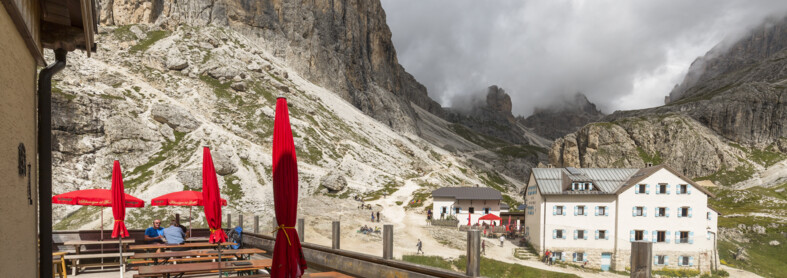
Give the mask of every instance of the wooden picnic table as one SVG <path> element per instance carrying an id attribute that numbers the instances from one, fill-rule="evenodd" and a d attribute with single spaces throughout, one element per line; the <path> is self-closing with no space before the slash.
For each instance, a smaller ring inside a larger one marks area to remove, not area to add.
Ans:
<path id="1" fill-rule="evenodd" d="M 68 254 L 64 256 L 64 260 L 70 260 L 72 267 L 72 275 L 76 276 L 78 271 L 82 268 L 94 267 L 115 266 L 119 266 L 121 262 L 114 262 L 104 263 L 103 260 L 105 258 L 119 258 L 121 253 L 117 252 L 118 253 L 82 254 Z M 79 261 L 85 259 L 98 259 L 102 259 L 102 263 L 98 263 L 84 264 Z M 121 255 L 124 257 L 130 257 L 135 254 L 131 252 L 125 252 Z"/>
<path id="2" fill-rule="evenodd" d="M 187 242 L 208 242 L 209 240 L 209 238 L 207 237 L 190 237 L 184 240 Z"/>
<path id="3" fill-rule="evenodd" d="M 153 244 L 149 244 L 133 245 L 129 247 L 129 250 L 140 250 L 157 249 L 180 248 L 197 248 L 212 247 L 216 247 L 217 244 L 213 244 L 206 242 L 192 242 L 194 243 L 174 244 L 165 244 L 159 243 Z M 223 242 L 220 246 L 226 246 L 237 245 L 237 243 L 229 242 Z"/>
<path id="4" fill-rule="evenodd" d="M 333 271 L 329 272 L 325 272 L 313 273 L 305 274 L 301 277 L 306 278 L 316 278 L 320 277 L 337 278 L 353 278 L 353 276 L 351 276 L 337 272 Z"/>
<path id="5" fill-rule="evenodd" d="M 165 264 L 169 258 L 178 258 L 190 256 L 214 256 L 218 255 L 218 250 L 190 250 L 188 251 L 175 251 L 152 253 L 137 253 L 130 258 L 135 259 L 153 259 L 155 260 L 162 259 Z M 222 250 L 221 255 L 240 257 L 247 256 L 249 257 L 254 254 L 263 254 L 267 252 L 257 248 L 249 248 L 245 249 L 234 249 Z"/>
<path id="6" fill-rule="evenodd" d="M 169 277 L 172 275 L 178 275 L 192 273 L 201 273 L 221 270 L 222 271 L 237 271 L 262 269 L 271 267 L 272 263 L 272 259 L 264 259 L 260 260 L 236 261 L 212 262 L 181 264 L 156 265 L 152 266 L 140 266 L 138 270 L 138 275 L 143 277 L 164 275 L 165 277 Z M 240 265 L 240 263 L 246 262 L 251 263 L 248 265 Z"/>
<path id="7" fill-rule="evenodd" d="M 105 245 L 107 244 L 112 245 L 116 245 L 119 243 L 118 240 L 102 240 L 104 241 L 98 240 L 71 240 L 63 242 L 63 245 L 70 245 L 75 247 L 76 254 L 81 254 L 81 246 L 85 245 Z M 124 246 L 135 243 L 135 239 L 123 239 L 122 242 Z"/>

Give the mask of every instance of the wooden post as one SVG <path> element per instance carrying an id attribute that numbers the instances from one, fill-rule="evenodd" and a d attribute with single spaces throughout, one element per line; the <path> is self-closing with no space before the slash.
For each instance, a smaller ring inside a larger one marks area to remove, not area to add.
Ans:
<path id="1" fill-rule="evenodd" d="M 340 249 L 340 222 L 338 221 L 333 221 L 332 224 L 332 249 Z"/>
<path id="2" fill-rule="evenodd" d="M 305 222 L 303 218 L 299 218 L 298 220 L 297 218 L 297 232 L 301 243 L 305 241 L 304 227 L 305 225 L 304 221 Z"/>
<path id="3" fill-rule="evenodd" d="M 259 216 L 254 216 L 254 232 L 255 234 L 259 234 Z"/>
<path id="4" fill-rule="evenodd" d="M 386 259 L 393 259 L 393 225 L 391 224 L 386 224 L 385 226 L 384 224 L 383 235 L 383 258 Z"/>
<path id="5" fill-rule="evenodd" d="M 651 278 L 652 254 L 652 242 L 642 241 L 635 241 L 631 243 L 631 248 L 630 267 L 631 271 L 630 278 Z"/>
<path id="6" fill-rule="evenodd" d="M 473 277 L 480 277 L 480 259 L 481 231 L 472 229 L 467 231 L 467 262 L 466 275 Z"/>
<path id="7" fill-rule="evenodd" d="M 232 218 L 231 213 L 227 213 L 227 227 L 225 228 L 230 229 L 232 225 L 232 220 L 231 222 Z"/>
<path id="8" fill-rule="evenodd" d="M 243 228 L 243 222 L 244 224 L 243 218 L 243 214 L 239 214 L 238 225 L 239 227 Z"/>

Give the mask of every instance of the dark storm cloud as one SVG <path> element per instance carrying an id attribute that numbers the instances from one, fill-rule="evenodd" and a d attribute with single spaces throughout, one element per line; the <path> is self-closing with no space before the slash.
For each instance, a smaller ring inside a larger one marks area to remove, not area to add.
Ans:
<path id="1" fill-rule="evenodd" d="M 605 112 L 621 109 L 632 109 L 660 105 L 673 86 L 681 81 L 690 63 L 726 37 L 743 35 L 746 30 L 760 24 L 767 17 L 779 17 L 787 14 L 787 1 L 780 0 L 768 1 L 558 1 L 382 0 L 400 63 L 428 88 L 430 96 L 445 106 L 455 105 L 459 100 L 473 99 L 466 95 L 484 92 L 487 86 L 495 84 L 505 89 L 512 97 L 514 114 L 529 115 L 535 106 L 543 106 L 578 92 L 583 92 Z"/>

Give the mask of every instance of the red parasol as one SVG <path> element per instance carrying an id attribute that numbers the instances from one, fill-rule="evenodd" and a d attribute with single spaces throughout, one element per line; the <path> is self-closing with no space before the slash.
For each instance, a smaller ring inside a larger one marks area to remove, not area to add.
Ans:
<path id="1" fill-rule="evenodd" d="M 296 155 L 289 118 L 286 98 L 277 98 L 274 126 L 272 158 L 273 186 L 275 213 L 277 224 L 276 235 L 271 272 L 271 277 L 301 277 L 307 267 L 297 232 L 294 227 L 296 220 L 298 193 L 298 179 Z"/>
<path id="2" fill-rule="evenodd" d="M 121 237 L 128 237 L 129 235 L 128 231 L 124 223 L 125 217 L 125 197 L 123 181 L 119 161 L 115 160 L 114 162 L 112 176 L 111 199 L 113 215 L 115 220 L 113 229 L 112 238 Z"/>
<path id="3" fill-rule="evenodd" d="M 112 191 L 105 189 L 87 189 L 85 190 L 79 190 L 56 195 L 52 197 L 52 204 L 58 204 L 76 205 L 108 207 L 112 206 Z M 124 193 L 125 207 L 144 207 L 144 201 L 140 199 Z M 103 209 L 101 215 L 101 238 L 103 241 Z"/>
<path id="4" fill-rule="evenodd" d="M 496 220 L 500 221 L 503 219 L 498 216 L 493 214 L 488 214 L 479 218 L 479 220 L 492 220 L 492 221 Z"/>
<path id="5" fill-rule="evenodd" d="M 123 253 L 122 246 L 122 238 L 130 236 L 124 223 L 125 217 L 125 197 L 123 181 L 119 161 L 115 160 L 113 166 L 111 192 L 111 200 L 113 215 L 115 220 L 112 234 L 112 238 L 118 238 L 119 244 L 121 268 L 120 269 L 120 277 L 124 277 L 124 263 L 122 253 Z"/>
<path id="6" fill-rule="evenodd" d="M 180 191 L 163 195 L 158 197 L 151 200 L 151 205 L 156 206 L 189 206 L 189 223 L 191 222 L 191 206 L 203 206 L 203 193 L 196 191 Z M 227 201 L 222 198 L 221 203 L 222 206 L 227 206 Z M 189 233 L 191 234 L 191 224 L 189 224 Z"/>
<path id="7" fill-rule="evenodd" d="M 511 220 L 511 216 L 509 214 L 508 223 L 506 227 L 506 230 L 507 232 L 510 231 Z"/>
<path id="8" fill-rule="evenodd" d="M 203 171 L 202 175 L 203 179 L 203 185 L 202 190 L 205 216 L 211 232 L 209 239 L 209 243 L 219 243 L 227 241 L 227 235 L 221 228 L 222 221 L 220 201 L 220 194 L 215 170 L 209 148 L 204 146 L 203 153 Z"/>

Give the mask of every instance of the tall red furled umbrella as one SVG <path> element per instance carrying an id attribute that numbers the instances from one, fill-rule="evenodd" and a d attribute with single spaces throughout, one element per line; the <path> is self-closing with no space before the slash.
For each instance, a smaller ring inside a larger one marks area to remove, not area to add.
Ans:
<path id="1" fill-rule="evenodd" d="M 288 111 L 286 98 L 281 97 L 277 99 L 274 126 L 272 155 L 273 189 L 275 212 L 277 224 L 276 235 L 271 272 L 271 277 L 278 278 L 284 278 L 301 277 L 307 267 L 297 232 L 294 227 L 296 220 L 298 193 L 298 179 L 296 155 Z"/>
<path id="2" fill-rule="evenodd" d="M 125 194 L 120 165 L 118 160 L 114 161 L 112 174 L 111 197 L 113 216 L 115 220 L 112 234 L 112 238 L 118 238 L 120 254 L 120 261 L 121 265 L 120 270 L 120 277 L 124 277 L 124 271 L 125 265 L 123 259 L 122 238 L 130 236 L 124 223 L 125 217 Z"/>
<path id="3" fill-rule="evenodd" d="M 221 227 L 222 223 L 220 193 L 216 174 L 210 151 L 208 147 L 204 147 L 203 152 L 203 173 L 202 171 L 203 185 L 202 189 L 203 197 L 203 206 L 207 222 L 209 226 L 210 230 L 209 242 L 217 244 L 219 262 L 221 262 L 221 248 L 220 244 L 227 241 L 227 236 Z M 221 270 L 219 269 L 219 277 L 221 277 Z"/>
<path id="4" fill-rule="evenodd" d="M 509 215 L 508 219 L 508 223 L 506 227 L 506 230 L 507 232 L 510 231 L 511 220 L 511 216 Z"/>

